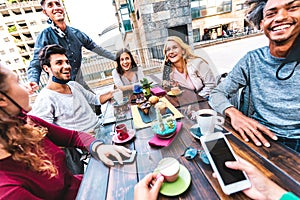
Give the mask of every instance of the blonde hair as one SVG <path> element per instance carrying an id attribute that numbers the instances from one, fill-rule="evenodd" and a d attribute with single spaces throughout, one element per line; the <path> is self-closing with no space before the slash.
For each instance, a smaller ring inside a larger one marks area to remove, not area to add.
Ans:
<path id="1" fill-rule="evenodd" d="M 167 43 L 170 41 L 176 42 L 184 51 L 185 52 L 183 56 L 183 59 L 187 62 L 188 59 L 199 58 L 201 58 L 195 54 L 192 50 L 190 46 L 182 41 L 182 39 L 176 36 L 169 36 L 166 41 L 165 45 L 164 46 L 163 52 L 165 57 L 165 61 L 167 59 L 166 56 L 166 51 Z"/>
<path id="2" fill-rule="evenodd" d="M 46 127 L 37 126 L 29 118 L 27 123 L 16 117 L 11 116 L 2 108 L 0 108 L 0 143 L 7 152 L 11 154 L 13 160 L 17 162 L 21 162 L 25 164 L 28 168 L 34 171 L 47 174 L 51 178 L 57 175 L 58 171 L 56 167 L 52 162 L 53 160 L 50 155 L 45 152 L 43 146 L 42 147 L 43 140 L 48 131 Z M 10 88 L 6 83 L 6 81 L 8 74 L 4 72 L 2 65 L 0 63 L 0 91 L 6 94 Z"/>
<path id="3" fill-rule="evenodd" d="M 167 43 L 171 41 L 175 42 L 183 49 L 184 53 L 182 57 L 183 57 L 185 63 L 187 63 L 189 59 L 199 58 L 203 60 L 204 62 L 208 64 L 208 62 L 203 58 L 195 54 L 191 48 L 188 44 L 184 43 L 182 39 L 176 36 L 169 36 L 166 41 L 163 49 L 164 59 L 161 70 L 162 69 L 164 72 L 164 68 L 168 60 L 166 52 Z"/>

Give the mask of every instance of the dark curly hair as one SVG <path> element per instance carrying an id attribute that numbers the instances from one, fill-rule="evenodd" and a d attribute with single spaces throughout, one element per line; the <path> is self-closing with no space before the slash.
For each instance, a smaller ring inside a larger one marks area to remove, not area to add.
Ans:
<path id="1" fill-rule="evenodd" d="M 40 50 L 39 53 L 39 61 L 40 65 L 44 71 L 43 65 L 48 65 L 46 66 L 51 67 L 50 64 L 50 56 L 53 54 L 63 54 L 67 56 L 66 53 L 66 49 L 61 46 L 57 44 L 53 44 L 51 45 L 47 45 Z M 48 74 L 47 71 L 46 73 Z"/>
<path id="2" fill-rule="evenodd" d="M 263 11 L 268 0 L 246 0 L 245 5 L 249 6 L 249 8 L 247 11 L 246 16 L 246 20 L 251 23 L 256 27 L 259 29 L 260 29 L 260 23 L 263 18 Z"/>
<path id="3" fill-rule="evenodd" d="M 119 74 L 122 75 L 124 74 L 124 72 L 121 66 L 120 62 L 120 58 L 123 53 L 127 53 L 130 57 L 131 61 L 131 66 L 132 66 L 131 70 L 136 71 L 137 71 L 137 65 L 133 57 L 131 52 L 127 49 L 125 48 L 123 48 L 119 50 L 116 55 L 117 68 L 116 69 Z"/>

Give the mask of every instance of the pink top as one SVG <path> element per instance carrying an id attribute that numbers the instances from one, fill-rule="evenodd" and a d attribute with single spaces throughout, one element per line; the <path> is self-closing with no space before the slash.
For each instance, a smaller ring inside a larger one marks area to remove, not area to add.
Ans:
<path id="1" fill-rule="evenodd" d="M 46 122 L 39 118 L 32 116 L 28 116 L 37 124 L 48 128 L 48 133 L 43 142 L 43 146 L 48 154 L 52 155 L 53 161 L 58 170 L 58 174 L 56 177 L 49 179 L 49 176 L 33 171 L 24 164 L 13 160 L 11 156 L 4 159 L 0 160 L 0 199 L 28 199 L 32 200 L 41 199 L 75 199 L 83 176 L 75 176 L 67 169 L 66 162 L 66 157 L 63 151 L 58 146 L 85 148 L 89 151 L 89 146 L 95 139 L 94 137 L 86 133 L 69 130 Z"/>
<path id="2" fill-rule="evenodd" d="M 186 76 L 184 73 L 180 73 L 174 66 L 174 69 L 173 80 L 176 80 L 179 84 L 179 85 L 189 89 L 191 90 L 195 90 L 195 87 L 192 82 L 189 76 L 190 75 Z"/>

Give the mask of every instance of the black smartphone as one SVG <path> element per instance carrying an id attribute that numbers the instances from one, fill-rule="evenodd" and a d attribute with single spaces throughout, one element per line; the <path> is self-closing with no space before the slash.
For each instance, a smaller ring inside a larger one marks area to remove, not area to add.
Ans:
<path id="1" fill-rule="evenodd" d="M 245 172 L 238 170 L 234 170 L 226 167 L 225 164 L 226 161 L 236 161 L 236 157 L 233 150 L 230 145 L 223 133 L 219 132 L 203 136 L 200 139 L 203 148 L 208 158 L 213 169 L 217 176 L 217 178 L 224 193 L 228 195 L 245 189 L 250 187 L 251 184 Z"/>

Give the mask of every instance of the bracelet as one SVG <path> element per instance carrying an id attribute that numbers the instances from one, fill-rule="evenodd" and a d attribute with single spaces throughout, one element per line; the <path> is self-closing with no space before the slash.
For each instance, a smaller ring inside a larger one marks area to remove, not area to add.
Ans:
<path id="1" fill-rule="evenodd" d="M 90 145 L 90 149 L 89 147 L 90 153 L 95 152 L 97 152 L 98 147 L 103 144 L 104 144 L 104 141 L 100 139 L 96 139 L 98 140 L 94 140 Z M 95 151 L 93 151 L 93 148 L 92 148 L 95 143 L 100 143 L 96 145 L 98 146 L 95 147 Z"/>
<path id="2" fill-rule="evenodd" d="M 280 199 L 281 200 L 299 200 L 299 197 L 298 197 L 294 194 L 291 192 L 286 192 L 285 195 L 284 193 Z"/>

